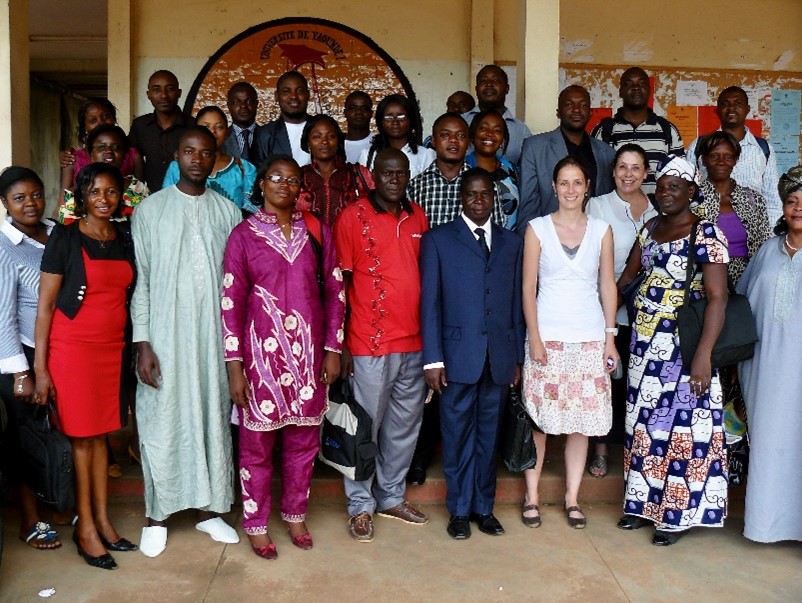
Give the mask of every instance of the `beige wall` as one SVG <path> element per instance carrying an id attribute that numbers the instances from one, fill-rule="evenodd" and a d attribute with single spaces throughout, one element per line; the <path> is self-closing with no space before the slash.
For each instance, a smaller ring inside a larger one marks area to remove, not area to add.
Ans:
<path id="1" fill-rule="evenodd" d="M 118 0 L 131 7 L 131 77 L 133 84 L 130 94 L 111 92 L 115 102 L 129 105 L 132 117 L 152 110 L 145 96 L 147 76 L 158 68 L 169 68 L 176 73 L 186 92 L 204 63 L 222 44 L 249 27 L 269 20 L 291 16 L 313 16 L 340 22 L 368 35 L 396 59 L 416 90 L 427 126 L 443 110 L 445 97 L 456 89 L 473 90 L 471 62 L 492 52 L 496 62 L 514 66 L 519 55 L 520 0 L 409 0 L 403 4 L 384 0 L 355 4 L 350 0 L 295 0 L 291 3 L 202 0 Z M 665 0 L 641 0 L 629 5 L 625 16 L 605 0 L 559 0 L 560 63 L 700 67 L 710 69 L 778 69 L 802 72 L 802 37 L 792 24 L 802 23 L 802 0 L 744 0 L 736 4 L 701 0 L 674 0 L 667 11 Z M 554 107 L 528 104 L 528 123 L 549 124 L 552 118 Z M 479 15 L 492 20 L 492 44 L 484 26 L 471 33 Z M 127 62 L 124 51 L 110 57 L 110 73 Z M 526 49 L 527 56 L 537 57 L 537 44 Z M 537 7 L 541 1 L 525 0 L 526 5 Z"/>
<path id="2" fill-rule="evenodd" d="M 231 38 L 252 26 L 275 19 L 293 16 L 306 16 L 328 19 L 351 27 L 369 36 L 395 59 L 408 77 L 419 99 L 426 127 L 431 126 L 432 119 L 444 111 L 445 99 L 452 91 L 469 86 L 471 0 L 409 0 L 403 3 L 384 1 L 369 2 L 302 0 L 284 3 L 221 2 L 213 0 L 139 0 L 131 3 L 132 13 L 131 52 L 134 86 L 132 113 L 137 116 L 152 110 L 145 96 L 147 78 L 156 69 L 167 68 L 175 72 L 185 92 L 189 90 L 194 79 L 209 57 Z"/>
<path id="3" fill-rule="evenodd" d="M 736 2 L 704 0 L 637 0 L 626 4 L 597 0 L 561 0 L 561 63 L 590 63 L 606 65 L 636 65 L 716 69 L 740 69 L 802 71 L 802 0 L 740 0 Z"/>

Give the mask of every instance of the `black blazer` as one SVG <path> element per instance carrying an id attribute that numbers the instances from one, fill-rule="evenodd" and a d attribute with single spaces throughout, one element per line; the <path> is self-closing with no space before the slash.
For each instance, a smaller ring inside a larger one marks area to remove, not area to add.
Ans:
<path id="1" fill-rule="evenodd" d="M 266 158 L 272 155 L 283 154 L 292 156 L 292 149 L 284 120 L 279 118 L 264 125 L 258 126 L 255 131 L 251 145 L 249 155 L 250 161 L 258 170 Z M 308 114 L 305 119 L 309 118 Z"/>
<path id="2" fill-rule="evenodd" d="M 64 275 L 64 280 L 56 302 L 56 307 L 64 313 L 70 319 L 74 318 L 81 306 L 87 286 L 85 266 L 83 258 L 79 220 L 67 226 L 57 224 L 54 228 L 47 243 L 41 265 L 42 272 L 53 272 L 52 265 L 55 258 L 64 258 L 60 261 L 56 259 L 57 265 L 65 266 Z M 114 222 L 117 232 L 117 236 L 121 238 L 126 258 L 133 271 L 133 279 L 126 292 L 126 303 L 129 304 L 136 282 L 137 275 L 134 254 L 133 242 L 129 222 Z"/>

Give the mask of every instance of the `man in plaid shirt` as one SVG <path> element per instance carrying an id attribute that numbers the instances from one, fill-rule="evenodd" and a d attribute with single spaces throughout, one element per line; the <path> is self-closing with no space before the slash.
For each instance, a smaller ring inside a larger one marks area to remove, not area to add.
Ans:
<path id="1" fill-rule="evenodd" d="M 469 169 L 464 160 L 469 145 L 468 124 L 458 115 L 446 113 L 435 119 L 432 130 L 432 144 L 436 154 L 436 160 L 421 173 L 410 181 L 408 188 L 408 198 L 422 207 L 432 227 L 454 220 L 462 212 L 459 191 L 462 174 Z M 504 226 L 504 217 L 501 205 L 495 200 L 492 217 L 494 223 Z"/>

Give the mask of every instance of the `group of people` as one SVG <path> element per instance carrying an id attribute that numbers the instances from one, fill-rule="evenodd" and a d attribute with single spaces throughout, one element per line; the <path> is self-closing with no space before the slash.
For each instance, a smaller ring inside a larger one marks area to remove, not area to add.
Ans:
<path id="1" fill-rule="evenodd" d="M 692 526 L 722 526 L 727 514 L 728 470 L 723 391 L 744 391 L 751 446 L 745 536 L 758 541 L 802 540 L 802 525 L 783 493 L 802 481 L 787 478 L 798 460 L 798 375 L 783 368 L 798 355 L 801 334 L 792 312 L 802 297 L 799 248 L 802 243 L 802 166 L 777 179 L 773 149 L 744 127 L 749 101 L 741 88 L 724 89 L 717 102 L 722 129 L 693 142 L 687 155 L 675 126 L 648 108 L 649 76 L 638 67 L 627 69 L 620 80 L 621 110 L 587 134 L 591 99 L 584 87 L 567 86 L 557 100 L 558 128 L 535 136 L 504 106 L 509 87 L 504 70 L 489 64 L 477 73 L 475 93 L 455 92 L 424 143 L 418 108 L 404 95 L 390 94 L 375 106 L 367 93 L 354 90 L 344 101 L 345 134 L 334 116 L 307 114 L 310 90 L 303 75 L 291 70 L 276 80 L 277 120 L 257 126 L 258 95 L 251 83 L 237 82 L 228 92 L 227 111 L 210 105 L 191 118 L 177 107 L 182 92 L 173 73 L 157 70 L 147 84 L 154 113 L 136 118 L 128 135 L 117 125 L 114 107 L 104 99 L 88 99 L 79 114 L 80 149 L 61 152 L 64 192 L 55 222 L 45 217 L 44 183 L 31 169 L 13 166 L 0 173 L 0 197 L 8 215 L 0 233 L 0 389 L 12 419 L 5 458 L 19 456 L 16 428 L 38 405 L 53 404 L 62 430 L 72 441 L 76 481 L 76 513 L 53 523 L 73 523 L 75 545 L 88 564 L 105 569 L 118 567 L 111 553 L 138 550 L 153 558 L 167 547 L 167 519 L 178 511 L 197 509 L 197 528 L 218 542 L 238 543 L 238 532 L 221 518 L 234 503 L 234 481 L 239 477 L 245 531 L 255 554 L 269 560 L 279 555 L 269 529 L 274 461 L 281 463 L 280 513 L 293 545 L 308 551 L 314 543 L 304 521 L 330 384 L 348 378 L 356 400 L 371 419 L 377 469 L 367 480 L 344 479 L 350 535 L 359 543 L 374 540 L 374 514 L 421 526 L 430 519 L 406 499 L 406 483 L 421 484 L 439 440 L 442 446 L 451 538 L 469 539 L 472 524 L 488 535 L 505 533 L 493 512 L 500 416 L 513 387 L 519 389 L 534 426 L 537 464 L 525 472 L 526 492 L 519 518 L 528 528 L 542 525 L 538 493 L 548 435 L 566 434 L 564 511 L 568 525 L 579 530 L 588 524 L 579 499 L 591 438 L 594 446 L 588 471 L 598 478 L 607 474 L 608 444 L 623 443 L 626 484 L 622 530 L 654 526 L 653 544 L 670 545 Z M 117 534 L 107 510 L 108 434 L 125 425 L 134 374 L 138 446 L 144 478 L 146 523 L 138 546 Z M 731 286 L 749 297 L 760 336 L 753 358 L 738 367 L 712 368 L 711 351 L 721 328 Z M 42 550 L 62 546 L 55 528 L 40 517 L 35 497 L 20 474 L 21 539 Z M 681 356 L 676 315 L 687 286 L 693 298 L 708 298 L 701 343 L 692 359 Z M 640 278 L 628 308 L 621 293 Z M 686 285 L 686 268 L 690 253 L 698 269 Z"/>

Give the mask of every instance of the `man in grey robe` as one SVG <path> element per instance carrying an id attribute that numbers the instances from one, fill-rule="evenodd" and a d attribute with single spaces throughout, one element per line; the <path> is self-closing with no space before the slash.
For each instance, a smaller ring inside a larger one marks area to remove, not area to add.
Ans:
<path id="1" fill-rule="evenodd" d="M 180 173 L 180 182 L 148 197 L 137 208 L 131 223 L 140 277 L 131 302 L 133 338 L 138 356 L 137 412 L 148 524 L 143 531 L 139 550 L 153 558 L 165 550 L 167 537 L 165 521 L 174 512 L 194 508 L 200 512 L 197 527 L 219 542 L 234 543 L 240 541 L 236 531 L 216 514 L 229 512 L 233 499 L 233 462 L 229 419 L 231 408 L 222 346 L 221 297 L 224 249 L 230 232 L 242 218 L 236 206 L 204 185 L 215 161 L 216 142 L 208 130 L 192 127 L 181 136 L 176 156 Z"/>

